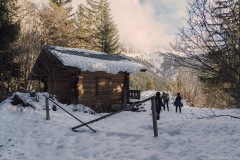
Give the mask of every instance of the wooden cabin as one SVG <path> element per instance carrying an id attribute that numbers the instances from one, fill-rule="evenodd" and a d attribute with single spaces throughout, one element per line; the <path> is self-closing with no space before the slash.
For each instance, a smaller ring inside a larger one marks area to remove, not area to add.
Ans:
<path id="1" fill-rule="evenodd" d="M 83 104 L 98 112 L 105 111 L 110 111 L 121 108 L 126 107 L 128 101 L 129 81 L 129 74 L 146 71 L 146 67 L 141 64 L 137 63 L 122 56 L 93 51 L 74 48 L 67 48 L 55 46 L 47 46 L 42 48 L 41 52 L 34 65 L 30 77 L 31 80 L 40 80 L 44 85 L 44 91 L 56 95 L 58 100 L 63 103 L 74 104 Z"/>

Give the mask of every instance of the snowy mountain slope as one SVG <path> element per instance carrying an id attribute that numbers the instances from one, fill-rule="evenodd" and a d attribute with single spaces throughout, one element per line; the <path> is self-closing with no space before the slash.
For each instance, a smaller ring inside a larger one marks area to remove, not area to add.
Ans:
<path id="1" fill-rule="evenodd" d="M 162 77 L 169 78 L 175 78 L 175 77 L 177 73 L 176 67 L 174 67 L 174 63 L 172 59 L 166 55 L 167 51 L 164 52 L 166 53 L 159 51 L 142 51 L 130 49 L 128 47 L 124 46 L 123 52 L 122 54 L 127 57 L 132 59 L 143 64 L 148 68 L 154 72 L 158 75 Z"/>

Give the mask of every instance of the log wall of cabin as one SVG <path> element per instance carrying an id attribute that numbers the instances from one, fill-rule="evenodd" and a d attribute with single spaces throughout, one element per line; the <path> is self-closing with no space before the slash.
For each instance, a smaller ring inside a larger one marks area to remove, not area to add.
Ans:
<path id="1" fill-rule="evenodd" d="M 64 103 L 68 103 L 68 100 L 70 95 L 69 91 L 71 82 L 72 74 L 72 72 L 64 68 L 58 70 L 56 70 L 54 75 L 50 82 L 48 82 L 48 92 L 52 94 L 56 95 L 59 100 Z"/>
<path id="2" fill-rule="evenodd" d="M 78 93 L 77 103 L 84 104 L 85 105 L 91 108 L 96 111 L 101 111 L 106 110 L 114 104 L 122 104 L 123 102 L 123 85 L 125 78 L 126 80 L 127 73 L 121 72 L 117 74 L 109 74 L 105 72 L 90 72 L 86 71 L 88 72 L 81 72 L 77 76 L 79 80 L 77 85 Z M 56 95 L 59 100 L 64 103 L 68 103 L 71 95 L 70 95 L 69 91 L 72 79 L 72 73 L 74 73 L 66 69 L 62 69 L 55 72 L 54 79 L 48 84 L 49 88 L 49 93 Z M 107 94 L 98 95 L 96 87 L 97 85 L 96 80 L 98 79 L 110 79 L 111 81 L 110 88 L 110 92 Z M 75 103 L 77 102 L 69 102 L 71 103 Z"/>
<path id="3" fill-rule="evenodd" d="M 115 75 L 106 73 L 107 72 L 80 72 L 82 73 L 78 76 L 79 80 L 78 86 L 79 96 L 78 102 L 94 109 L 95 110 L 105 110 L 110 107 L 114 104 L 122 104 L 123 102 L 123 84 L 126 73 L 121 72 Z M 110 79 L 110 83 L 109 87 L 110 87 L 109 92 L 106 94 L 100 94 L 102 95 L 97 94 L 97 82 L 96 84 L 97 79 Z"/>

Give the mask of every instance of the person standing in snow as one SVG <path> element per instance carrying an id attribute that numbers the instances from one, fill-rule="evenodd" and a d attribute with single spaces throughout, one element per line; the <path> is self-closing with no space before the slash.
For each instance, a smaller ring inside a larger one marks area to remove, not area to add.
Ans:
<path id="1" fill-rule="evenodd" d="M 160 118 L 160 115 L 161 107 L 163 107 L 162 99 L 161 96 L 160 92 L 156 92 L 156 106 L 157 120 L 161 119 Z"/>
<path id="2" fill-rule="evenodd" d="M 168 93 L 163 92 L 162 98 L 163 100 L 163 106 L 164 110 L 165 110 L 166 106 L 168 111 L 169 111 L 169 107 L 168 103 L 169 101 L 169 97 Z"/>
<path id="3" fill-rule="evenodd" d="M 177 93 L 177 96 L 175 100 L 174 104 L 176 107 L 176 114 L 177 112 L 177 108 L 179 108 L 179 112 L 181 113 L 181 108 L 183 105 L 181 101 L 181 98 L 180 93 Z"/>

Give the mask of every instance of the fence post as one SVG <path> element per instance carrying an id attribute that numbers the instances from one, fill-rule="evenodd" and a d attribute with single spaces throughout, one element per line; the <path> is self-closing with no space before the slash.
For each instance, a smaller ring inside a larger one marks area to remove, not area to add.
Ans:
<path id="1" fill-rule="evenodd" d="M 152 115 L 153 123 L 154 137 L 157 137 L 158 135 L 157 119 L 156 116 L 156 104 L 154 96 L 153 98 L 151 98 Z"/>
<path id="2" fill-rule="evenodd" d="M 123 89 L 123 95 L 124 93 L 123 98 L 123 108 L 127 108 L 128 98 L 127 88 L 125 86 Z"/>
<path id="3" fill-rule="evenodd" d="M 50 120 L 49 107 L 49 102 L 47 97 L 45 98 L 46 106 L 46 120 Z"/>

